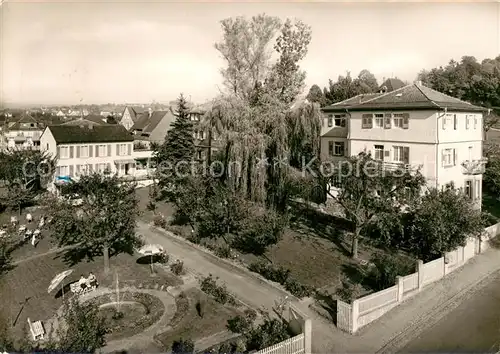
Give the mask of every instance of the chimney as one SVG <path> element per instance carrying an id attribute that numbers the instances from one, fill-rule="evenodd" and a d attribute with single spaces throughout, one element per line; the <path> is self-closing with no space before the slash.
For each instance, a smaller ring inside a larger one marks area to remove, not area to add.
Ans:
<path id="1" fill-rule="evenodd" d="M 150 119 L 152 115 L 152 108 L 150 108 L 152 107 L 148 108 L 148 115 Z"/>

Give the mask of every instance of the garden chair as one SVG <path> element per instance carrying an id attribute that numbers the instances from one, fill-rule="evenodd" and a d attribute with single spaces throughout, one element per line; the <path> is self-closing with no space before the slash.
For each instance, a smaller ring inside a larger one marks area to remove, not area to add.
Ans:
<path id="1" fill-rule="evenodd" d="M 82 289 L 79 283 L 77 281 L 76 283 L 72 283 L 70 284 L 70 288 L 71 292 L 75 294 L 75 295 L 79 295 L 82 291 Z"/>
<path id="2" fill-rule="evenodd" d="M 45 330 L 43 324 L 40 320 L 32 323 L 29 317 L 27 318 L 30 330 L 31 333 L 34 341 L 41 340 L 39 339 L 44 339 L 45 334 Z"/>

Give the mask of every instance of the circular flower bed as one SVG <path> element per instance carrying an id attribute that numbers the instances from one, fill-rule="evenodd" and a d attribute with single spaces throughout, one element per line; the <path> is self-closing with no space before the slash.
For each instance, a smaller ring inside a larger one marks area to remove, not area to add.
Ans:
<path id="1" fill-rule="evenodd" d="M 90 300 L 99 306 L 101 315 L 105 318 L 110 332 L 108 336 L 108 340 L 113 340 L 131 336 L 139 333 L 158 321 L 164 313 L 165 309 L 161 300 L 156 297 L 146 293 L 122 292 L 120 295 L 120 306 L 116 301 L 116 294 L 112 293 L 106 294 Z"/>

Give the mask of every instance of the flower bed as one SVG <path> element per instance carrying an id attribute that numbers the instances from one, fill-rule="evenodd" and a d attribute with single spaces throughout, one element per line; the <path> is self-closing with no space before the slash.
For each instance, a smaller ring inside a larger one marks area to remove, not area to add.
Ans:
<path id="1" fill-rule="evenodd" d="M 164 313 L 165 309 L 163 304 L 160 299 L 149 294 L 143 293 L 124 292 L 120 294 L 120 301 L 124 303 L 122 307 L 123 316 L 115 316 L 116 310 L 114 312 L 107 321 L 111 332 L 108 336 L 108 340 L 112 340 L 131 336 L 141 332 L 153 324 L 160 320 Z M 112 303 L 116 301 L 116 294 L 110 293 L 98 297 L 91 300 L 99 306 Z M 124 304 L 136 303 L 144 309 L 131 311 L 131 316 L 127 316 L 127 306 Z M 109 309 L 117 309 L 113 305 L 103 308 L 102 314 L 110 315 Z"/>

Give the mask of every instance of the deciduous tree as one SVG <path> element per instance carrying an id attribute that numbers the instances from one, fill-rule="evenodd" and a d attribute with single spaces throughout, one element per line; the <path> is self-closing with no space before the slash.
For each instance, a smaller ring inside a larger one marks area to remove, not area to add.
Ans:
<path id="1" fill-rule="evenodd" d="M 315 84 L 313 85 L 312 85 L 306 97 L 308 101 L 320 104 L 320 106 L 323 106 L 325 102 L 325 98 L 323 92 L 319 86 Z"/>
<path id="2" fill-rule="evenodd" d="M 380 216 L 402 213 L 402 209 L 419 193 L 426 180 L 419 171 L 411 171 L 400 168 L 395 169 L 391 171 L 385 168 L 383 163 L 374 159 L 368 154 L 363 152 L 356 156 L 350 157 L 335 166 L 332 171 L 328 171 L 330 175 L 330 185 L 336 187 L 337 191 L 333 194 L 328 187 L 328 192 L 342 207 L 346 218 L 351 221 L 354 227 L 351 250 L 352 257 L 357 259 L 359 237 L 364 230 Z"/>
<path id="3" fill-rule="evenodd" d="M 48 211 L 53 220 L 50 226 L 59 246 L 78 245 L 78 247 L 67 251 L 66 257 L 74 262 L 87 258 L 91 259 L 101 253 L 104 257 L 104 270 L 109 271 L 109 252 L 118 253 L 124 252 L 132 254 L 135 247 L 140 246 L 140 241 L 135 233 L 136 219 L 138 212 L 138 202 L 136 198 L 134 185 L 123 183 L 117 176 L 107 176 L 96 173 L 86 176 L 82 176 L 78 182 L 72 182 L 62 188 L 63 195 L 72 196 L 81 199 L 80 204 L 69 198 L 54 198 L 49 201 Z"/>

